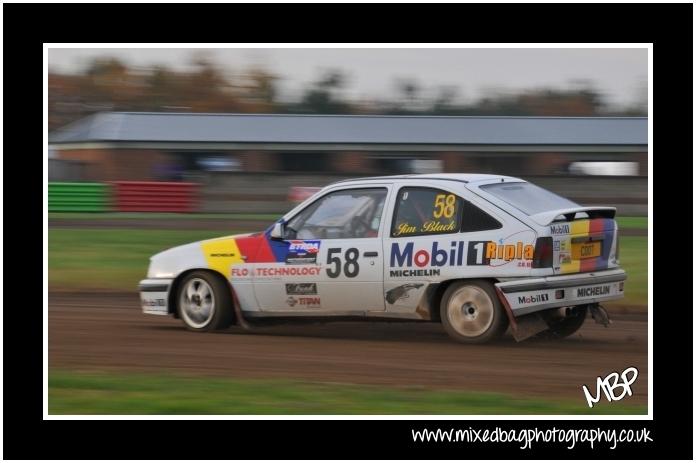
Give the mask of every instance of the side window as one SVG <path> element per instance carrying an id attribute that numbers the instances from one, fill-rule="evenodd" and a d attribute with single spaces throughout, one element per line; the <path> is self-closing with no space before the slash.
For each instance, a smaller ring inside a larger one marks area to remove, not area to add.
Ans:
<path id="1" fill-rule="evenodd" d="M 310 205 L 288 222 L 285 227 L 285 239 L 326 239 L 369 238 L 378 236 L 381 219 L 387 192 L 386 188 L 371 188 L 367 189 L 344 190 L 331 193 L 321 198 Z"/>
<path id="2" fill-rule="evenodd" d="M 497 220 L 476 206 L 465 200 L 463 207 L 463 215 L 461 231 L 464 232 L 470 232 L 492 230 L 502 228 L 502 224 Z"/>
<path id="3" fill-rule="evenodd" d="M 396 208 L 391 233 L 391 237 L 399 237 L 423 235 L 453 233 L 459 230 L 461 221 L 463 200 L 459 197 L 449 192 L 433 188 L 405 187 L 400 190 L 396 203 Z"/>

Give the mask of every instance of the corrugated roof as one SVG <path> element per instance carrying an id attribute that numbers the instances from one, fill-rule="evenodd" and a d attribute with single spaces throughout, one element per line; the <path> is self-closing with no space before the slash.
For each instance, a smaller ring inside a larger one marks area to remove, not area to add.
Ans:
<path id="1" fill-rule="evenodd" d="M 463 117 L 437 116 L 352 116 L 162 113 L 109 112 L 96 114 L 50 133 L 49 143 L 72 143 L 102 141 L 119 142 L 204 142 L 249 143 L 317 143 L 412 144 L 509 145 L 647 145 L 648 133 L 647 118 L 613 117 Z"/>
<path id="2" fill-rule="evenodd" d="M 384 176 L 369 177 L 355 178 L 342 180 L 335 182 L 331 185 L 339 183 L 363 181 L 378 181 L 404 179 L 413 179 L 448 180 L 468 183 L 504 179 L 510 181 L 524 182 L 524 180 L 518 178 L 503 175 L 489 174 L 461 173 L 427 173 L 425 174 L 404 174 Z"/>

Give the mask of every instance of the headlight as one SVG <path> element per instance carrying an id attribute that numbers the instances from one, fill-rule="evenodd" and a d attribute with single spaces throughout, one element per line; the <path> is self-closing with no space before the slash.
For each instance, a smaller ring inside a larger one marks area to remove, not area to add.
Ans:
<path id="1" fill-rule="evenodd" d="M 154 261 L 150 258 L 150 263 L 148 269 L 147 278 L 171 278 L 174 276 L 173 272 L 162 271 L 164 270 Z"/>

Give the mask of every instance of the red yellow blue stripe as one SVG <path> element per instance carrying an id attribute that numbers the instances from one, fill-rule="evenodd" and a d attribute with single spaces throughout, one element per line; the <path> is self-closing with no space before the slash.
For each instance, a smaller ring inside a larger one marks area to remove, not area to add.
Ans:
<path id="1" fill-rule="evenodd" d="M 608 267 L 609 257 L 614 238 L 615 230 L 615 223 L 613 219 L 600 219 L 587 219 L 574 221 L 570 223 L 570 232 L 571 238 L 586 237 L 599 237 L 602 241 L 602 247 L 600 256 L 594 258 L 582 259 L 572 259 L 565 263 L 561 263 L 561 273 L 570 273 L 587 272 L 605 269 Z"/>

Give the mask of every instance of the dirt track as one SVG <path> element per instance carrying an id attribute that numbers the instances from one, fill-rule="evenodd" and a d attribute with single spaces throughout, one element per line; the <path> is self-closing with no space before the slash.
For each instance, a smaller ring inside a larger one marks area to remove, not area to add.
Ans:
<path id="1" fill-rule="evenodd" d="M 648 325 L 644 316 L 618 317 L 608 329 L 588 320 L 579 333 L 563 341 L 537 341 L 517 343 L 509 336 L 493 344 L 478 346 L 459 345 L 451 341 L 438 324 L 422 323 L 340 323 L 263 327 L 250 334 L 235 327 L 224 332 L 200 334 L 186 331 L 180 321 L 167 317 L 145 315 L 140 312 L 137 294 L 72 294 L 50 293 L 49 298 L 49 367 L 82 370 L 124 370 L 140 372 L 165 371 L 184 374 L 201 374 L 233 377 L 298 379 L 326 382 L 382 384 L 511 393 L 517 396 L 560 397 L 583 400 L 582 384 L 588 384 L 594 392 L 596 377 L 633 366 L 639 369 L 639 378 L 633 385 L 633 396 L 622 401 L 628 404 L 647 404 L 647 349 Z"/>

